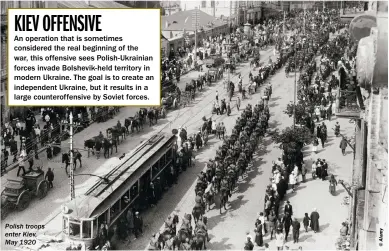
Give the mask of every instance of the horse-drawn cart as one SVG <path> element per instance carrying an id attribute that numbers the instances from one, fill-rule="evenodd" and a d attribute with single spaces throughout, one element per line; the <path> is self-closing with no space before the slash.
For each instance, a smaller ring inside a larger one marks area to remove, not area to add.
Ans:
<path id="1" fill-rule="evenodd" d="M 171 108 L 171 107 L 175 109 L 176 109 L 178 104 L 177 103 L 177 99 L 175 94 L 171 93 L 167 93 L 164 97 L 162 97 L 161 101 L 161 105 L 168 107 L 166 108 Z"/>
<path id="2" fill-rule="evenodd" d="M 8 179 L 4 189 L 1 194 L 1 219 L 5 219 L 10 211 L 16 208 L 17 210 L 21 211 L 27 208 L 33 196 L 35 196 L 40 199 L 44 198 L 47 194 L 49 188 L 48 183 L 45 179 L 43 171 L 32 171 L 25 174 L 24 176 L 11 179 Z"/>

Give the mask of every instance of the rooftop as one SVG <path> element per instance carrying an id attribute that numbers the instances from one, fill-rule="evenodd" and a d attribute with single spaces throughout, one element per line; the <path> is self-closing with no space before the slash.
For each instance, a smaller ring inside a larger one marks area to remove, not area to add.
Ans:
<path id="1" fill-rule="evenodd" d="M 179 31 L 185 30 L 187 31 L 194 30 L 194 27 L 192 25 L 194 22 L 194 16 L 195 10 L 186 10 L 188 11 L 183 11 L 175 13 L 169 16 L 162 16 L 162 29 L 166 31 L 174 31 L 181 30 Z M 221 26 L 225 24 L 222 20 L 214 18 L 214 17 L 200 10 L 196 10 L 198 11 L 198 22 L 199 28 L 204 28 L 204 30 L 212 28 Z"/>
<path id="2" fill-rule="evenodd" d="M 108 1 L 89 1 L 89 5 L 85 2 L 87 1 L 58 1 L 57 3 L 57 7 L 60 8 L 129 8 L 129 7 L 111 0 L 106 0 Z"/>

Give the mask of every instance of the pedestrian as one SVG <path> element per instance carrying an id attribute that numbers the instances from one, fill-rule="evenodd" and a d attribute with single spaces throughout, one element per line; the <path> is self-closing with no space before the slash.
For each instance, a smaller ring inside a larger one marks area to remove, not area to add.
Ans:
<path id="1" fill-rule="evenodd" d="M 251 238 L 249 235 L 247 238 L 246 236 L 246 241 L 245 243 L 244 250 L 252 250 L 254 249 L 254 245 L 251 240 Z"/>
<path id="2" fill-rule="evenodd" d="M 273 238 L 274 233 L 275 235 L 275 224 L 277 219 L 275 214 L 273 210 L 271 210 L 269 215 L 268 216 L 268 227 L 270 234 L 270 240 L 274 239 Z"/>
<path id="3" fill-rule="evenodd" d="M 217 101 L 215 105 L 216 109 L 216 113 L 217 115 L 221 114 L 221 112 L 220 107 L 218 102 Z"/>
<path id="4" fill-rule="evenodd" d="M 236 103 L 237 109 L 239 112 L 241 104 L 241 100 L 238 95 Z"/>
<path id="5" fill-rule="evenodd" d="M 310 220 L 309 215 L 308 217 L 308 213 L 305 213 L 305 215 L 303 219 L 303 224 L 306 232 L 308 232 L 308 228 Z"/>
<path id="6" fill-rule="evenodd" d="M 219 122 L 216 127 L 216 130 L 218 139 L 221 139 L 221 126 L 220 122 Z"/>
<path id="7" fill-rule="evenodd" d="M 29 166 L 29 171 L 32 171 L 33 170 L 34 160 L 34 154 L 33 150 L 30 150 L 28 158 Z"/>
<path id="8" fill-rule="evenodd" d="M 311 159 L 312 160 L 312 164 L 311 169 L 312 178 L 315 179 L 316 177 L 317 168 L 316 161 L 315 161 Z"/>
<path id="9" fill-rule="evenodd" d="M 324 181 L 328 175 L 328 165 L 325 160 L 325 159 L 322 160 L 322 164 L 321 177 L 323 181 Z"/>
<path id="10" fill-rule="evenodd" d="M 223 139 L 224 139 L 226 131 L 226 129 L 223 122 L 221 122 L 221 126 L 220 131 L 221 129 L 221 135 Z"/>
<path id="11" fill-rule="evenodd" d="M 265 223 L 265 217 L 263 212 L 262 212 L 258 214 L 258 220 L 260 220 L 262 225 L 262 235 L 264 236 L 267 232 L 266 226 Z"/>
<path id="12" fill-rule="evenodd" d="M 134 223 L 135 239 L 137 239 L 141 233 L 142 235 L 143 233 L 143 220 L 141 216 L 140 217 L 139 212 L 136 212 L 135 214 Z"/>
<path id="13" fill-rule="evenodd" d="M 341 141 L 339 146 L 341 149 L 343 156 L 347 155 L 346 154 L 346 152 L 345 152 L 347 147 L 348 141 L 347 143 L 347 138 L 345 137 L 343 137 Z"/>
<path id="14" fill-rule="evenodd" d="M 50 167 L 49 169 L 48 167 L 48 171 L 46 172 L 45 179 L 47 179 L 49 184 L 49 188 L 53 188 L 54 173 L 53 172 Z"/>
<path id="15" fill-rule="evenodd" d="M 306 174 L 307 172 L 306 165 L 304 161 L 302 161 L 301 172 L 302 178 L 302 182 L 305 182 L 306 180 Z"/>
<path id="16" fill-rule="evenodd" d="M 293 231 L 293 239 L 294 243 L 298 243 L 299 239 L 300 224 L 298 220 L 296 219 L 298 218 L 294 218 L 292 223 Z"/>
<path id="17" fill-rule="evenodd" d="M 18 154 L 17 142 L 13 139 L 15 138 L 11 138 L 10 143 L 9 141 L 10 147 L 10 153 L 14 156 L 13 161 L 14 163 L 17 162 L 17 152 Z"/>
<path id="18" fill-rule="evenodd" d="M 297 177 L 295 173 L 294 172 L 293 170 L 289 175 L 289 184 L 290 184 L 292 188 L 292 192 L 295 192 L 296 178 Z"/>
<path id="19" fill-rule="evenodd" d="M 217 124 L 215 119 L 212 123 L 212 134 L 215 134 L 216 136 L 217 132 Z"/>
<path id="20" fill-rule="evenodd" d="M 320 159 L 318 159 L 316 167 L 316 176 L 321 179 L 322 177 L 322 164 Z"/>
<path id="21" fill-rule="evenodd" d="M 331 105 L 327 108 L 326 112 L 327 114 L 327 118 L 330 122 L 331 121 L 332 111 L 332 105 Z"/>
<path id="22" fill-rule="evenodd" d="M 20 172 L 21 170 L 23 171 L 23 175 L 25 175 L 26 171 L 25 170 L 24 161 L 23 157 L 20 156 L 18 160 L 18 169 L 17 176 L 19 177 Z"/>
<path id="23" fill-rule="evenodd" d="M 227 116 L 230 116 L 231 112 L 231 110 L 230 103 L 227 103 Z"/>
<path id="24" fill-rule="evenodd" d="M 9 152 L 4 148 L 2 149 L 1 160 L 1 170 L 3 174 L 3 171 L 5 171 L 8 164 L 8 162 Z"/>
<path id="25" fill-rule="evenodd" d="M 257 219 L 255 225 L 255 231 L 254 229 L 255 235 L 255 242 L 259 247 L 263 246 L 263 232 L 262 234 L 263 229 L 263 225 L 261 221 Z"/>
<path id="26" fill-rule="evenodd" d="M 283 235 L 282 231 L 277 230 L 275 237 L 276 241 L 276 244 L 275 242 L 277 249 L 278 250 L 283 250 L 284 242 L 285 242 L 284 233 Z"/>
<path id="27" fill-rule="evenodd" d="M 52 150 L 51 145 L 48 145 L 46 149 L 47 159 L 50 160 L 52 159 Z"/>
<path id="28" fill-rule="evenodd" d="M 219 101 L 218 98 L 218 91 L 216 89 L 216 101 L 218 102 Z"/>
<path id="29" fill-rule="evenodd" d="M 310 225 L 311 229 L 315 232 L 313 233 L 319 232 L 319 217 L 320 219 L 319 213 L 318 213 L 316 208 L 314 208 L 313 211 L 310 216 L 311 221 Z"/>
<path id="30" fill-rule="evenodd" d="M 291 215 L 288 213 L 286 213 L 282 220 L 283 225 L 284 224 L 285 236 L 285 240 L 286 242 L 289 234 L 289 232 L 290 228 L 292 224 L 292 222 Z"/>
<path id="31" fill-rule="evenodd" d="M 105 224 L 101 224 L 100 230 L 98 234 L 98 239 L 99 247 L 101 247 L 102 248 L 106 243 L 108 239 L 108 234 L 107 230 L 105 226 Z"/>
<path id="32" fill-rule="evenodd" d="M 290 201 L 286 201 L 286 204 L 284 208 L 284 214 L 288 214 L 287 213 L 292 216 L 293 214 L 293 208 L 291 204 L 290 206 Z"/>
<path id="33" fill-rule="evenodd" d="M 320 109 L 321 108 L 317 107 L 315 109 L 316 122 L 319 122 L 320 116 Z"/>
<path id="34" fill-rule="evenodd" d="M 313 144 L 312 143 L 313 148 L 312 146 L 312 153 L 313 151 L 316 155 L 317 151 L 317 147 L 319 144 L 317 137 L 314 137 Z"/>

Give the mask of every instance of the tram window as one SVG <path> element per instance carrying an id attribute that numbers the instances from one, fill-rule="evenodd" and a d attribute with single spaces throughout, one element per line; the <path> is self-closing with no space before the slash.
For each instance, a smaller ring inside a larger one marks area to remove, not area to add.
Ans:
<path id="1" fill-rule="evenodd" d="M 113 219 L 120 213 L 120 200 L 118 200 L 110 209 L 111 215 L 110 213 L 110 218 Z"/>
<path id="2" fill-rule="evenodd" d="M 98 217 L 98 222 L 101 226 L 101 224 L 106 224 L 108 219 L 107 217 L 108 215 L 108 210 L 106 211 Z M 100 227 L 99 225 L 98 227 Z"/>
<path id="3" fill-rule="evenodd" d="M 165 156 L 166 154 L 166 162 L 170 161 L 172 158 L 172 148 L 171 148 L 166 152 Z"/>
<path id="4" fill-rule="evenodd" d="M 165 155 L 164 155 L 160 158 L 159 163 L 160 168 L 163 168 L 165 166 L 166 162 L 165 157 L 166 159 Z"/>
<path id="5" fill-rule="evenodd" d="M 91 227 L 92 221 L 83 221 L 82 224 L 82 234 L 83 234 L 82 238 L 91 238 L 92 234 L 92 229 Z"/>
<path id="6" fill-rule="evenodd" d="M 69 222 L 68 218 L 64 216 L 63 219 L 63 233 L 67 234 L 65 235 L 69 234 L 69 226 L 68 222 Z"/>
<path id="7" fill-rule="evenodd" d="M 128 204 L 129 204 L 131 200 L 130 199 L 129 192 L 126 192 L 121 198 L 121 210 L 124 210 Z"/>
<path id="8" fill-rule="evenodd" d="M 69 235 L 75 237 L 80 237 L 80 223 L 78 223 L 70 221 L 69 224 Z"/>
<path id="9" fill-rule="evenodd" d="M 153 165 L 152 170 L 153 178 L 155 178 L 157 174 L 158 174 L 160 170 L 158 162 L 157 162 Z"/>
<path id="10" fill-rule="evenodd" d="M 130 196 L 133 200 L 138 194 L 138 183 L 135 183 L 131 188 L 130 193 L 131 191 L 131 194 Z"/>
<path id="11" fill-rule="evenodd" d="M 90 238 L 94 238 L 98 236 L 98 231 L 99 227 L 98 224 L 98 220 L 96 219 L 94 220 L 93 221 L 93 230 L 92 237 Z"/>

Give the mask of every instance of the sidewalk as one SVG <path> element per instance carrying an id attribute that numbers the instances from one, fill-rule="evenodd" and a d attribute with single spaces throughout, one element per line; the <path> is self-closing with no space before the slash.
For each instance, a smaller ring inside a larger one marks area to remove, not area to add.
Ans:
<path id="1" fill-rule="evenodd" d="M 292 229 L 289 234 L 288 241 L 285 245 L 292 249 L 297 249 L 301 246 L 305 250 L 312 250 L 316 249 L 327 250 L 334 250 L 336 241 L 340 234 L 341 223 L 348 219 L 348 215 L 349 205 L 344 203 L 346 196 L 348 199 L 348 194 L 342 186 L 338 184 L 335 195 L 331 195 L 329 191 L 329 178 L 323 181 L 317 178 L 313 179 L 311 173 L 312 160 L 325 159 L 329 166 L 328 172 L 329 176 L 334 175 L 337 181 L 342 180 L 348 183 L 351 183 L 351 178 L 353 159 L 353 150 L 348 146 L 346 150 L 346 156 L 343 156 L 339 147 L 342 137 L 336 137 L 334 130 L 337 121 L 340 125 L 340 133 L 348 138 L 354 137 L 355 125 L 349 122 L 349 118 L 337 118 L 333 115 L 331 121 L 322 119 L 315 125 L 326 123 L 328 138 L 323 149 L 320 144 L 316 154 L 311 151 L 312 145 L 305 146 L 303 150 L 304 158 L 307 168 L 306 182 L 301 183 L 301 175 L 298 179 L 299 183 L 294 194 L 289 190 L 285 198 L 280 206 L 280 214 L 283 215 L 283 207 L 288 199 L 293 208 L 293 217 L 297 218 L 301 225 L 299 243 L 293 244 Z M 319 222 L 320 232 L 315 233 L 309 228 L 308 234 L 305 231 L 302 222 L 305 213 L 311 214 L 315 207 L 320 216 Z M 271 248 L 275 248 L 275 242 L 267 240 Z M 318 72 L 314 72 L 312 82 Z M 319 55 L 316 60 L 318 64 Z"/>

